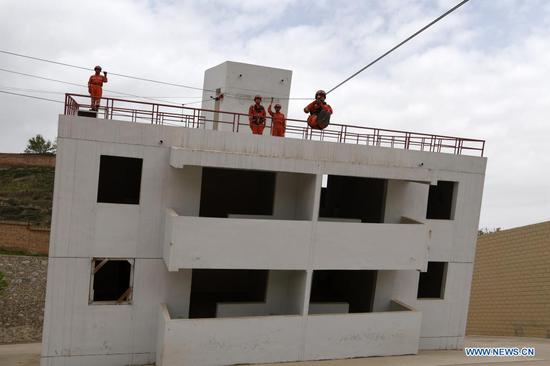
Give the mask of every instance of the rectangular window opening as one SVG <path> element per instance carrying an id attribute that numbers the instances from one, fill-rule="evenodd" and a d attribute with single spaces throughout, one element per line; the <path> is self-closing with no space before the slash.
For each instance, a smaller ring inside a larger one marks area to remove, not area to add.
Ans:
<path id="1" fill-rule="evenodd" d="M 372 312 L 376 282 L 376 277 L 377 271 L 371 270 L 314 270 L 313 275 L 310 297 L 309 314 L 348 313 L 357 313 Z"/>
<path id="2" fill-rule="evenodd" d="M 319 217 L 321 221 L 344 221 L 370 223 L 381 223 L 383 222 L 387 180 L 383 179 L 344 176 L 328 175 L 326 186 L 321 188 L 321 199 L 319 211 Z"/>
<path id="3" fill-rule="evenodd" d="M 243 303 L 262 302 L 266 301 L 266 297 L 268 274 L 268 270 L 248 270 L 210 269 L 192 269 L 192 277 L 190 303 L 189 318 L 215 318 L 217 315 L 217 309 L 218 303 L 225 302 Z"/>
<path id="4" fill-rule="evenodd" d="M 128 204 L 133 204 L 138 205 L 140 201 L 140 194 L 143 159 L 117 156 L 101 155 L 100 160 L 97 202 L 105 203 Z"/>
<path id="5" fill-rule="evenodd" d="M 273 215 L 275 187 L 275 180 L 276 174 L 272 172 L 215 168 L 203 168 L 202 177 L 200 205 L 199 217 L 211 217 L 226 218 L 232 215 L 267 216 Z"/>
<path id="6" fill-rule="evenodd" d="M 93 258 L 91 262 L 91 280 L 89 304 L 131 304 L 133 293 L 133 277 L 134 259 L 129 259 Z"/>
<path id="7" fill-rule="evenodd" d="M 447 272 L 447 262 L 428 262 L 427 272 L 420 272 L 418 287 L 417 298 L 434 299 L 443 299 Z"/>
<path id="8" fill-rule="evenodd" d="M 454 219 L 454 206 L 456 198 L 456 188 L 457 182 L 447 181 L 438 181 L 436 185 L 430 185 L 429 190 L 426 219 L 449 220 Z"/>

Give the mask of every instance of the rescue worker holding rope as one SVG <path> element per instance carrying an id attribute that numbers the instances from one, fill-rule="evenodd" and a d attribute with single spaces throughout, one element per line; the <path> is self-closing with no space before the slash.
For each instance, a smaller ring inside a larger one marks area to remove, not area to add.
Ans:
<path id="1" fill-rule="evenodd" d="M 266 117 L 266 110 L 261 104 L 262 99 L 260 95 L 256 95 L 254 98 L 254 104 L 249 107 L 249 123 L 253 134 L 257 134 L 262 135 L 265 127 Z"/>
<path id="2" fill-rule="evenodd" d="M 308 125 L 313 129 L 321 130 L 327 127 L 330 122 L 330 117 L 333 111 L 330 105 L 325 102 L 326 96 L 326 92 L 323 90 L 318 90 L 315 95 L 315 100 L 304 108 L 304 113 L 311 113 L 307 120 Z"/>

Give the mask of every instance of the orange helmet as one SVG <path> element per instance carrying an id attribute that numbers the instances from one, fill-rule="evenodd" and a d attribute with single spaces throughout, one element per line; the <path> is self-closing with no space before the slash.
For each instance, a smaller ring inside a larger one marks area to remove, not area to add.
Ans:
<path id="1" fill-rule="evenodd" d="M 256 99 L 259 99 L 261 102 L 262 98 L 260 95 L 256 95 L 254 98 L 254 102 Z"/>

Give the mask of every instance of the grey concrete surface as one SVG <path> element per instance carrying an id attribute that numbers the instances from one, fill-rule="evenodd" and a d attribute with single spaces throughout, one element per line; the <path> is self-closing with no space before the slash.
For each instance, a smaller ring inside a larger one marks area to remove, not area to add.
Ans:
<path id="1" fill-rule="evenodd" d="M 466 357 L 463 351 L 452 350 L 438 351 L 421 351 L 418 355 L 404 356 L 378 357 L 337 360 L 275 364 L 269 365 L 292 366 L 395 366 L 399 365 L 420 366 L 457 366 L 480 365 L 533 366 L 550 365 L 550 339 L 530 338 L 495 337 L 471 337 L 466 337 L 465 347 L 535 347 L 537 356 L 526 358 L 513 358 L 493 357 L 489 358 L 477 357 Z M 41 343 L 25 344 L 0 345 L 0 366 L 39 366 Z M 262 366 L 270 366 L 265 364 Z"/>

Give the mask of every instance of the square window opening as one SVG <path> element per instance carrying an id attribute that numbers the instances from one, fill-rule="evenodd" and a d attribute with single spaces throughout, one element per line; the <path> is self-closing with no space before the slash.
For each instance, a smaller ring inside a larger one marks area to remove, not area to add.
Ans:
<path id="1" fill-rule="evenodd" d="M 456 190 L 457 182 L 447 181 L 438 181 L 436 185 L 430 185 L 428 199 L 426 219 L 447 220 L 454 220 L 454 209 L 456 198 Z"/>
<path id="2" fill-rule="evenodd" d="M 121 259 L 99 258 L 93 258 L 91 262 L 91 278 L 89 304 L 131 304 L 133 295 L 133 281 L 134 259 Z"/>
<path id="3" fill-rule="evenodd" d="M 101 155 L 100 160 L 97 201 L 101 203 L 132 204 L 138 205 L 140 201 L 140 194 L 143 159 L 117 156 Z"/>
<path id="4" fill-rule="evenodd" d="M 447 273 L 447 267 L 448 263 L 444 262 L 428 262 L 427 272 L 420 272 L 418 287 L 417 298 L 430 299 L 444 299 L 445 286 Z"/>

